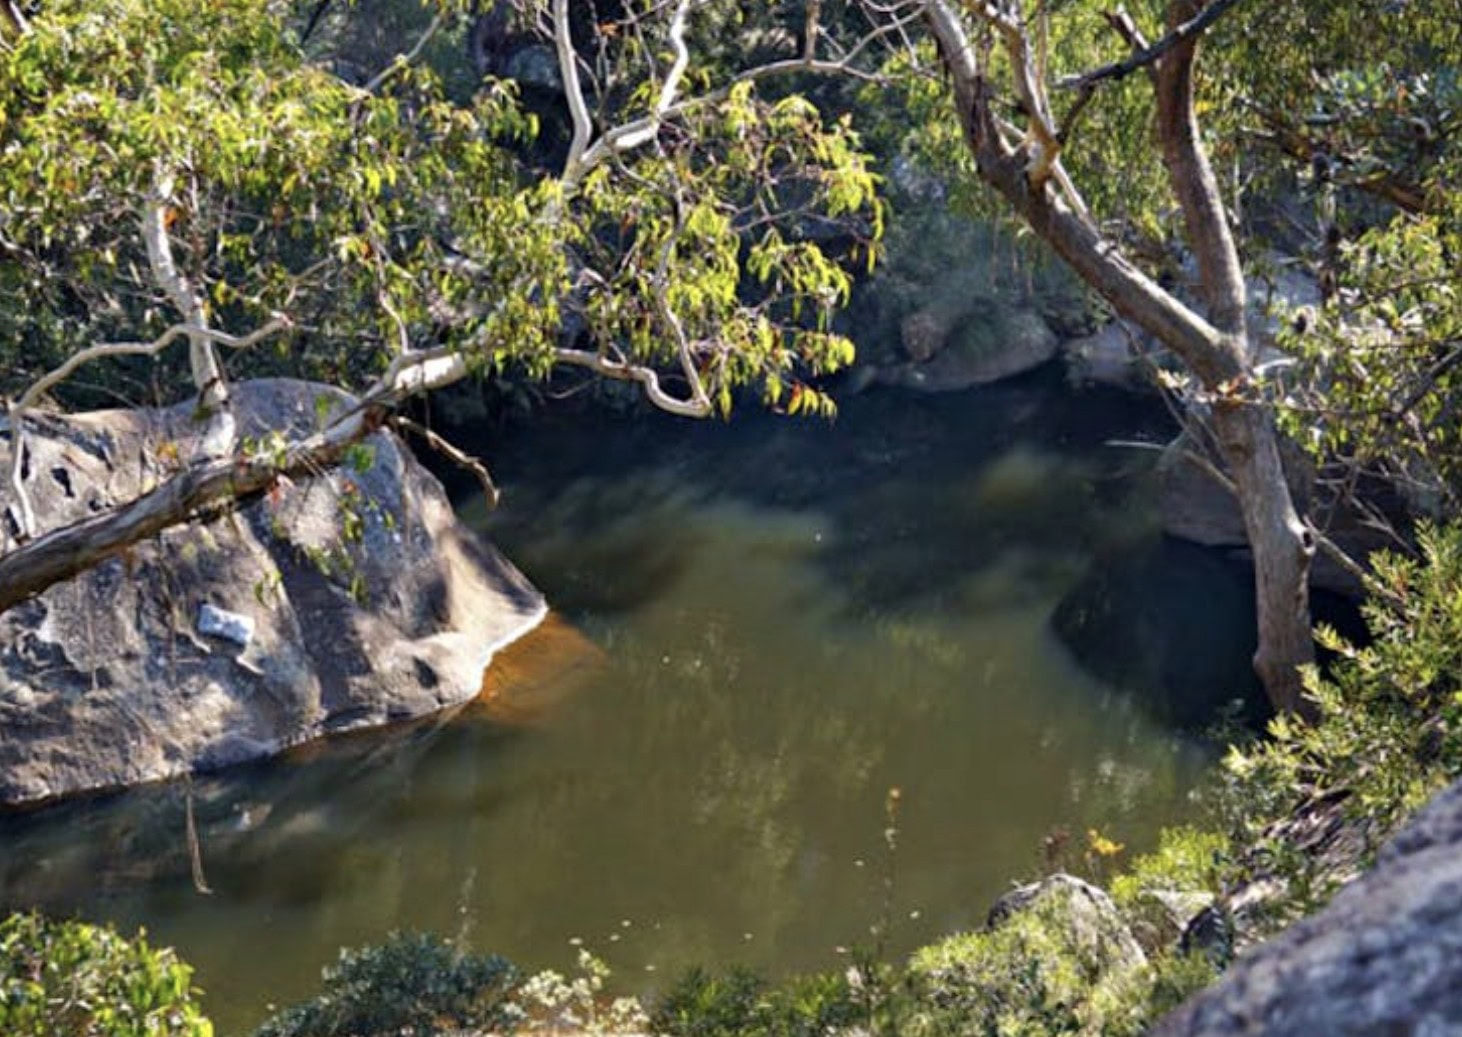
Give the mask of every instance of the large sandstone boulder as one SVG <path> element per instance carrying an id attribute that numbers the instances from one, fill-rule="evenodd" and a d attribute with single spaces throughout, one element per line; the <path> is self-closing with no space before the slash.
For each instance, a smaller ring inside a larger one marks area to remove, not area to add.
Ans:
<path id="1" fill-rule="evenodd" d="M 498 553 L 458 524 L 440 485 L 391 434 L 376 433 L 350 467 L 284 486 L 239 508 L 202 515 L 0 615 L 0 803 L 16 804 L 154 780 L 257 758 L 329 733 L 360 729 L 426 714 L 474 698 L 495 650 L 537 625 L 546 611 L 542 596 Z M 24 479 L 42 529 L 58 527 L 137 496 L 188 459 L 197 446 L 190 404 L 163 411 L 114 411 L 30 420 Z M 264 380 L 235 386 L 238 431 L 266 448 L 269 431 L 305 432 L 352 399 L 329 387 L 282 380 Z M 0 521 L 11 502 L 0 487 Z"/>
<path id="2" fill-rule="evenodd" d="M 1327 908 L 1238 959 L 1216 986 L 1189 1001 L 1154 1029 L 1158 1037 L 1257 1035 L 1302 1037 L 1391 1034 L 1440 1035 L 1462 1033 L 1462 786 L 1462 782 L 1445 791 L 1381 851 L 1374 869 L 1342 890 Z"/>

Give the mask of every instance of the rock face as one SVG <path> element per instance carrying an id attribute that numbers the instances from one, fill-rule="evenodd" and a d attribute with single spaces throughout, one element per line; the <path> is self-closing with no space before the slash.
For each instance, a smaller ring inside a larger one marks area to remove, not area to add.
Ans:
<path id="1" fill-rule="evenodd" d="M 1069 378 L 1077 384 L 1101 384 L 1132 391 L 1154 391 L 1154 376 L 1158 370 L 1181 370 L 1181 365 L 1161 343 L 1129 321 L 1118 318 L 1089 334 L 1072 337 L 1063 348 Z M 1285 316 L 1320 304 L 1319 284 L 1308 272 L 1283 256 L 1269 255 L 1263 264 L 1268 268 L 1263 275 L 1246 279 L 1247 314 L 1246 326 L 1261 363 L 1283 360 L 1283 355 L 1274 345 Z M 1200 296 L 1195 263 L 1188 263 L 1174 289 L 1180 298 L 1195 304 Z"/>
<path id="2" fill-rule="evenodd" d="M 17 804 L 142 782 L 259 758 L 328 733 L 365 728 L 432 712 L 476 697 L 493 652 L 535 626 L 547 611 L 541 595 L 503 557 L 458 524 L 439 483 L 388 433 L 367 440 L 355 466 L 294 483 L 233 511 L 201 516 L 0 615 L 0 804 Z M 145 493 L 197 449 L 190 404 L 163 411 L 109 411 L 62 418 L 38 415 L 29 420 L 25 483 L 44 531 Z M 351 399 L 333 388 L 283 380 L 263 380 L 234 387 L 239 432 L 266 447 L 269 430 L 304 432 Z M 0 517 L 10 502 L 0 488 Z"/>
<path id="3" fill-rule="evenodd" d="M 1247 538 L 1242 515 L 1235 496 L 1192 458 L 1196 450 L 1185 433 L 1167 446 L 1157 467 L 1160 480 L 1159 513 L 1163 530 L 1171 536 L 1206 546 L 1223 549 L 1248 562 Z M 1313 461 L 1291 440 L 1281 439 L 1281 455 L 1294 501 L 1300 512 L 1323 516 L 1327 536 L 1352 558 L 1364 561 L 1374 551 L 1397 545 L 1353 506 L 1339 506 L 1322 496 Z M 1310 581 L 1312 587 L 1356 600 L 1365 592 L 1359 578 L 1322 551 L 1312 559 Z M 1368 479 L 1356 489 L 1370 506 L 1404 526 L 1404 507 L 1391 489 Z"/>
<path id="4" fill-rule="evenodd" d="M 1297 924 L 1236 962 L 1216 986 L 1189 1001 L 1154 1029 L 1159 1037 L 1246 1035 L 1334 1035 L 1414 1034 L 1423 1037 L 1462 1033 L 1462 786 L 1460 782 L 1440 795 L 1382 851 L 1373 870 L 1342 890 L 1324 911 Z"/>
<path id="5" fill-rule="evenodd" d="M 1042 365 L 1056 356 L 1059 340 L 1040 315 L 1029 309 L 991 304 L 983 310 L 952 312 L 932 308 L 915 312 L 901 323 L 901 341 L 912 362 L 888 366 L 879 372 L 880 382 L 929 391 L 954 391 L 996 382 Z"/>
<path id="6" fill-rule="evenodd" d="M 1037 882 L 1016 888 L 1001 896 L 990 909 L 986 925 L 989 930 L 996 930 L 1020 913 L 1043 909 L 1050 911 L 1060 918 L 1072 946 L 1080 950 L 1084 959 L 1095 964 L 1100 972 L 1134 968 L 1146 963 L 1145 953 L 1127 926 L 1111 898 L 1102 890 L 1079 878 L 1063 873 L 1057 873 Z"/>

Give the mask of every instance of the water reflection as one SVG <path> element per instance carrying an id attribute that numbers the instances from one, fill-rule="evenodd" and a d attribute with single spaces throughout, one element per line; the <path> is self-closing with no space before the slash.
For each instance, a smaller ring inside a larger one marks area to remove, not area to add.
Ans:
<path id="1" fill-rule="evenodd" d="M 1020 390 L 932 402 L 891 398 L 847 407 L 835 428 L 759 419 L 723 426 L 543 427 L 493 448 L 509 504 L 484 524 L 596 647 L 553 625 L 509 654 L 493 699 L 450 720 L 316 748 L 308 755 L 195 785 L 211 898 L 192 892 L 178 788 L 156 789 L 1 822 L 0 898 L 144 925 L 194 961 L 225 1034 L 257 1021 L 266 1002 L 300 997 L 336 948 L 407 926 L 458 934 L 531 967 L 568 966 L 576 938 L 603 954 L 633 987 L 652 988 L 689 963 L 741 961 L 781 971 L 830 966 L 846 946 L 867 940 L 882 911 L 887 790 L 902 790 L 890 951 L 903 951 L 952 928 L 976 924 L 1005 883 L 1037 869 L 1042 839 L 1056 826 L 1097 827 L 1136 847 L 1182 811 L 1202 753 L 1154 726 L 1121 695 L 1078 670 L 1049 634 L 1047 616 L 1098 545 L 1144 528 L 1123 461 L 1096 447 L 1074 451 Z"/>

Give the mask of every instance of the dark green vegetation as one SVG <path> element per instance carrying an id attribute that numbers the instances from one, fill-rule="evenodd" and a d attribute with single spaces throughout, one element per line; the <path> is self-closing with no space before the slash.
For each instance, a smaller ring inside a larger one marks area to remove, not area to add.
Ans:
<path id="1" fill-rule="evenodd" d="M 394 934 L 380 946 L 342 952 L 339 962 L 324 970 L 321 994 L 276 1016 L 258 1030 L 255 1037 L 361 1037 L 476 1027 L 494 1033 L 509 1031 L 518 1017 L 506 997 L 517 979 L 514 968 L 500 958 L 459 952 L 436 938 L 419 934 Z"/>

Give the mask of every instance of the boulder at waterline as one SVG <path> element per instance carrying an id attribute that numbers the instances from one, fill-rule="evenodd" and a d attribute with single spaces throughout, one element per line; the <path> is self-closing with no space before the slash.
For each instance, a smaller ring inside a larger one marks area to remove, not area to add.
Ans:
<path id="1" fill-rule="evenodd" d="M 1148 965 L 1147 958 L 1110 897 L 1103 890 L 1070 875 L 1058 874 L 1006 894 L 992 909 L 985 931 L 954 936 L 916 952 L 911 962 L 911 977 L 923 1005 L 929 1033 L 1105 1032 L 1106 1012 Z"/>
<path id="2" fill-rule="evenodd" d="M 378 432 L 366 441 L 358 466 L 298 481 L 240 507 L 174 528 L 0 615 L 0 803 L 17 804 L 148 781 L 258 758 L 327 733 L 365 728 L 425 714 L 475 698 L 493 651 L 535 626 L 546 612 L 542 597 L 510 563 L 458 523 L 439 484 L 391 434 Z M 42 530 L 56 528 L 136 497 L 189 457 L 196 447 L 191 403 L 172 408 L 29 418 L 25 483 Z M 329 412 L 354 401 L 334 388 L 286 380 L 262 380 L 234 386 L 235 415 L 242 436 L 307 433 Z M 11 502 L 0 489 L 0 512 Z"/>

